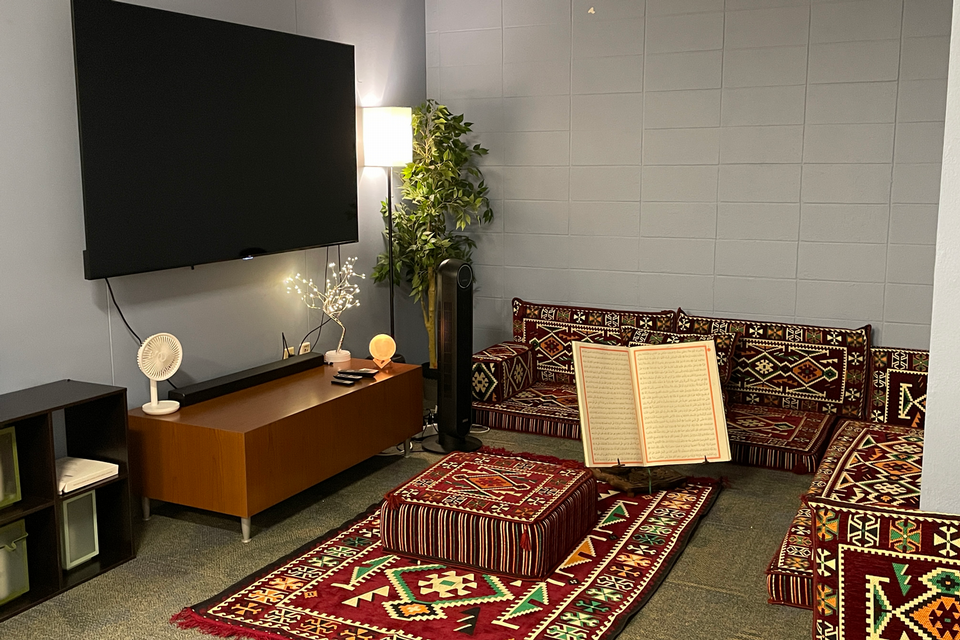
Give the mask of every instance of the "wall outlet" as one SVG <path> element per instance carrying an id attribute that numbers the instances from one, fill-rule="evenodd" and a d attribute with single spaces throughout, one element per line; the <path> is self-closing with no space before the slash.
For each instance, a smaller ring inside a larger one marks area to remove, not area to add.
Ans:
<path id="1" fill-rule="evenodd" d="M 296 347 L 290 346 L 285 349 L 282 356 L 282 359 L 288 359 L 289 357 L 293 357 L 296 353 Z"/>
<path id="2" fill-rule="evenodd" d="M 310 352 L 310 348 L 311 346 L 310 342 L 305 342 L 300 345 L 299 352 L 300 355 Z"/>

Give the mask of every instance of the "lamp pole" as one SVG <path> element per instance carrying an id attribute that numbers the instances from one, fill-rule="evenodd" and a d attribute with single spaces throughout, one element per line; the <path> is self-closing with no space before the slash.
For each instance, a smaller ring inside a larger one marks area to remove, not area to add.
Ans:
<path id="1" fill-rule="evenodd" d="M 388 191 L 387 195 L 388 213 L 388 251 L 389 283 L 390 291 L 389 295 L 390 305 L 390 336 L 395 339 L 395 317 L 394 294 L 394 250 L 393 227 L 392 188 L 392 177 L 393 167 L 386 167 L 387 173 Z"/>
<path id="2" fill-rule="evenodd" d="M 365 107 L 363 111 L 363 122 L 364 158 L 367 166 L 384 168 L 387 172 L 388 251 L 390 321 L 390 337 L 395 339 L 395 264 L 392 179 L 393 167 L 404 166 L 412 161 L 413 140 L 412 119 L 412 110 L 408 107 Z"/>

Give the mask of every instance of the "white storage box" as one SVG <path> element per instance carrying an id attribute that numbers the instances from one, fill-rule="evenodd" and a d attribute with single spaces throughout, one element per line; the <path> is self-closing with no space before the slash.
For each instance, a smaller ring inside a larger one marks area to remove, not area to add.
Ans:
<path id="1" fill-rule="evenodd" d="M 64 569 L 70 569 L 83 563 L 98 555 L 99 549 L 96 503 L 96 491 L 91 491 L 80 495 L 63 500 L 62 505 L 62 564 Z"/>
<path id="2" fill-rule="evenodd" d="M 0 510 L 20 500 L 21 495 L 15 431 L 15 427 L 0 429 Z"/>
<path id="3" fill-rule="evenodd" d="M 26 540 L 27 536 L 24 519 L 0 528 L 0 605 L 10 601 L 29 591 L 29 578 Z"/>

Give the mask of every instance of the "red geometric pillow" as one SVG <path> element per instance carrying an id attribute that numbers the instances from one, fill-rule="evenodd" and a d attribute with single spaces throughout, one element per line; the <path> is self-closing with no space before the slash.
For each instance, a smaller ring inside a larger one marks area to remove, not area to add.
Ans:
<path id="1" fill-rule="evenodd" d="M 960 633 L 960 548 L 957 533 L 960 529 L 960 516 L 910 509 L 859 505 L 825 498 L 809 498 L 808 503 L 813 513 L 814 607 L 814 640 L 934 640 L 955 639 Z"/>
<path id="2" fill-rule="evenodd" d="M 716 348 L 718 366 L 721 385 L 725 385 L 729 382 L 733 369 L 735 347 L 739 336 L 735 333 L 723 333 L 703 335 L 695 334 L 683 334 L 625 327 L 622 331 L 622 345 L 629 347 L 651 344 L 669 344 L 707 340 L 712 339 Z"/>
<path id="3" fill-rule="evenodd" d="M 672 330 L 675 312 L 667 311 L 652 313 L 540 304 L 532 303 L 515 298 L 513 302 L 513 327 L 514 341 L 525 343 L 534 350 L 535 380 L 571 384 L 575 383 L 571 342 L 578 341 L 606 344 L 620 344 L 622 327 L 632 327 L 663 331 Z"/>
<path id="4" fill-rule="evenodd" d="M 869 416 L 871 420 L 881 423 L 923 428 L 925 417 L 929 355 L 928 351 L 885 348 L 872 348 L 871 353 L 871 378 Z"/>
<path id="5" fill-rule="evenodd" d="M 862 418 L 865 414 L 867 395 L 867 374 L 871 327 L 867 325 L 858 329 L 843 329 L 791 324 L 690 316 L 680 309 L 677 314 L 677 331 L 682 333 L 705 334 L 731 332 L 740 334 L 735 353 L 734 370 L 728 387 L 731 403 L 764 405 L 804 411 L 838 414 L 843 417 Z"/>

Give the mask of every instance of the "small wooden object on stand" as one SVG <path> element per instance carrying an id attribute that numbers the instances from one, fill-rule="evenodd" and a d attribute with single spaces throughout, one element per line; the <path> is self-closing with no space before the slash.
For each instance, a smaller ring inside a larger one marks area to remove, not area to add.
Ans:
<path id="1" fill-rule="evenodd" d="M 593 475 L 597 479 L 607 483 L 615 489 L 626 492 L 628 496 L 641 495 L 674 488 L 684 483 L 687 477 L 679 473 L 668 466 L 658 467 L 614 467 L 592 468 Z"/>

